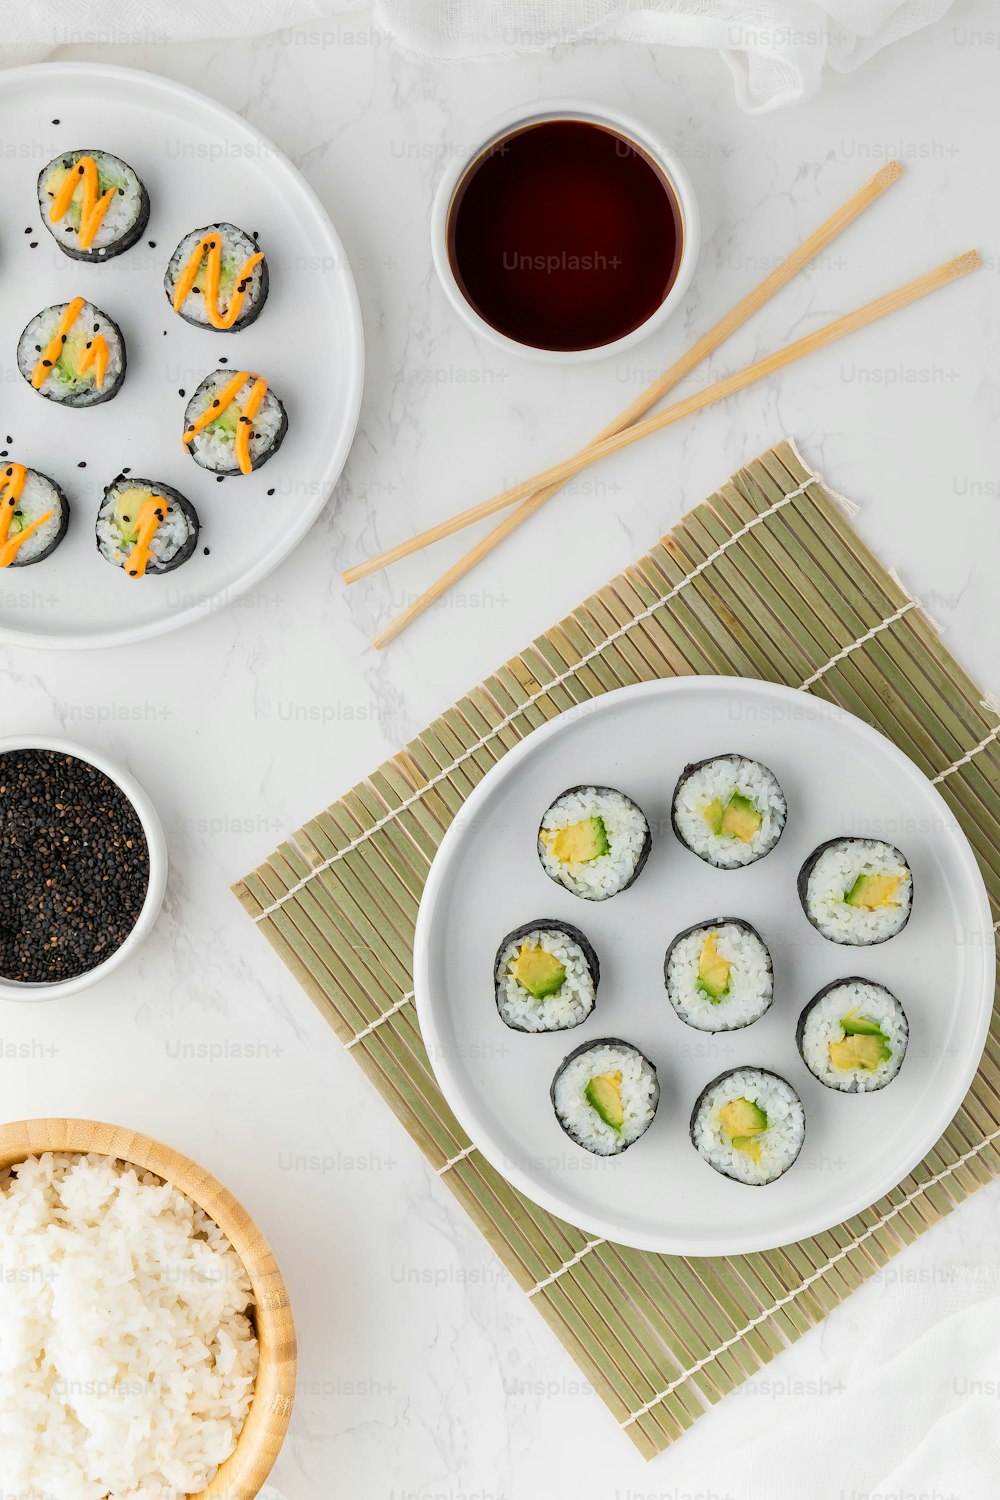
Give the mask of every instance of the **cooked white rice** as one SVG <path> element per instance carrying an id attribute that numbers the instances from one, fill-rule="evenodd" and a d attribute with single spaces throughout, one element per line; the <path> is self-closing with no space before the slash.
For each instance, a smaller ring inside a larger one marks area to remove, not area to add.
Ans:
<path id="1" fill-rule="evenodd" d="M 118 157 L 103 151 L 84 152 L 76 150 L 56 158 L 41 172 L 38 183 L 38 204 L 43 223 L 58 241 L 64 242 L 71 251 L 79 251 L 78 236 L 81 219 L 81 195 L 79 190 L 74 196 L 64 216 L 56 223 L 49 220 L 49 211 L 67 167 L 71 167 L 85 154 L 93 157 L 98 169 L 100 195 L 113 186 L 118 190 L 108 206 L 88 249 L 98 257 L 106 253 L 135 227 L 144 209 L 141 184 L 134 170 Z"/>
<path id="2" fill-rule="evenodd" d="M 675 829 L 685 845 L 700 857 L 718 868 L 731 869 L 746 866 L 769 852 L 782 832 L 786 817 L 786 800 L 777 779 L 766 766 L 742 756 L 730 754 L 713 758 L 681 776 L 675 791 L 672 810 Z M 717 798 L 724 805 L 736 794 L 746 797 L 762 816 L 762 824 L 746 843 L 732 834 L 713 834 L 704 815 L 705 809 Z"/>
<path id="3" fill-rule="evenodd" d="M 882 942 L 898 933 L 908 920 L 912 899 L 912 877 L 905 860 L 892 844 L 870 839 L 842 839 L 828 846 L 817 858 L 808 875 L 803 900 L 807 915 L 821 933 L 832 941 L 844 944 L 867 945 Z M 889 875 L 898 877 L 901 883 L 894 897 L 895 904 L 867 910 L 850 906 L 844 899 L 859 875 Z"/>
<path id="4" fill-rule="evenodd" d="M 201 466 L 216 472 L 239 469 L 235 453 L 235 432 L 213 422 L 196 434 L 188 446 Z M 249 445 L 250 460 L 254 465 L 269 452 L 279 437 L 284 419 L 282 406 L 269 388 L 254 419 Z M 184 420 L 185 430 L 190 429 L 194 422 L 211 404 L 220 390 L 232 379 L 233 371 L 220 369 L 208 376 L 198 388 L 185 410 Z M 235 403 L 242 413 L 256 378 L 250 375 L 236 394 Z"/>
<path id="5" fill-rule="evenodd" d="M 595 1001 L 595 988 L 592 973 L 583 951 L 566 933 L 558 929 L 540 927 L 522 935 L 505 945 L 499 955 L 495 974 L 498 1007 L 506 1025 L 523 1031 L 536 1032 L 568 1029 L 582 1022 L 592 1011 Z M 541 947 L 565 967 L 566 977 L 558 992 L 540 1001 L 509 972 L 509 967 L 526 944 Z"/>
<path id="6" fill-rule="evenodd" d="M 749 1025 L 765 1013 L 773 1001 L 773 972 L 768 950 L 756 932 L 744 925 L 724 921 L 699 927 L 680 937 L 671 947 L 666 968 L 666 982 L 668 997 L 679 1018 L 691 1027 L 708 1032 L 726 1031 Z M 710 933 L 716 935 L 716 951 L 731 965 L 728 992 L 715 1002 L 697 985 L 701 952 Z"/>
<path id="7" fill-rule="evenodd" d="M 642 1135 L 653 1121 L 659 1098 L 659 1087 L 655 1069 L 637 1048 L 610 1039 L 594 1042 L 564 1061 L 553 1082 L 552 1101 L 559 1121 L 577 1144 L 596 1155 L 607 1156 L 618 1154 Z M 614 1072 L 622 1073 L 621 1094 L 624 1118 L 620 1134 L 604 1122 L 585 1097 L 584 1091 L 591 1078 Z"/>
<path id="8" fill-rule="evenodd" d="M 615 789 L 590 786 L 570 790 L 554 801 L 543 816 L 538 841 L 538 856 L 549 877 L 583 899 L 604 900 L 618 893 L 632 880 L 649 836 L 649 827 L 644 814 L 632 800 Z M 601 817 L 609 846 L 608 852 L 589 862 L 573 864 L 563 863 L 551 853 L 541 836 L 541 832 L 551 833 L 594 817 Z"/>
<path id="9" fill-rule="evenodd" d="M 172 1500 L 204 1488 L 233 1449 L 251 1403 L 259 1347 L 249 1317 L 253 1297 L 245 1269 L 221 1228 L 187 1197 L 149 1172 L 105 1157 L 44 1153 L 0 1174 L 0 1468 L 3 1494 L 34 1500 Z"/>
<path id="10" fill-rule="evenodd" d="M 64 506 L 59 492 L 47 477 L 32 469 L 28 469 L 24 485 L 16 509 L 25 528 L 47 512 L 52 511 L 51 518 L 28 538 L 15 552 L 15 566 L 28 565 L 40 556 L 52 543 L 61 529 Z"/>
<path id="11" fill-rule="evenodd" d="M 901 1004 L 885 986 L 860 979 L 849 979 L 835 986 L 808 1006 L 799 1041 L 800 1052 L 808 1068 L 826 1086 L 846 1092 L 874 1091 L 883 1087 L 896 1076 L 904 1059 L 908 1038 L 908 1023 Z M 877 1023 L 891 1051 L 891 1056 L 875 1070 L 860 1068 L 846 1070 L 834 1068 L 829 1051 L 830 1044 L 840 1042 L 845 1035 L 841 1020 L 853 1011 L 866 1020 Z"/>
<path id="12" fill-rule="evenodd" d="M 718 1172 L 750 1185 L 764 1185 L 777 1179 L 792 1165 L 799 1153 L 804 1138 L 805 1124 L 804 1112 L 797 1094 L 784 1079 L 768 1071 L 755 1068 L 739 1068 L 725 1074 L 712 1085 L 698 1104 L 691 1126 L 692 1141 L 702 1158 Z M 767 1127 L 759 1137 L 761 1161 L 757 1162 L 744 1152 L 734 1148 L 720 1117 L 720 1110 L 735 1099 L 745 1098 L 760 1107 L 767 1115 Z"/>

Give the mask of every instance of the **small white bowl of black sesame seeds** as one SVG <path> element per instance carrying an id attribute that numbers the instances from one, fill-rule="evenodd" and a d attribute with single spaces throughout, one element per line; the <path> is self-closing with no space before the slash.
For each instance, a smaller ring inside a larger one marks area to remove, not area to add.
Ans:
<path id="1" fill-rule="evenodd" d="M 0 1000 L 46 1001 L 75 993 L 105 977 L 137 950 L 155 923 L 164 895 L 167 863 L 165 840 L 157 814 L 145 790 L 125 769 L 89 748 L 46 736 L 0 738 Z"/>

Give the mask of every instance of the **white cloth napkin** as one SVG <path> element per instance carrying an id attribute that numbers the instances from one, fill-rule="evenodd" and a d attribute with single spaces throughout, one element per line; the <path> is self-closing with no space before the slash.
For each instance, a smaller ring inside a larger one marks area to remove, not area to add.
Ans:
<path id="1" fill-rule="evenodd" d="M 953 0 L 372 0 L 371 9 L 378 22 L 402 48 L 429 59 L 464 61 L 542 51 L 586 37 L 664 45 L 702 47 L 718 51 L 734 74 L 738 104 L 749 112 L 761 112 L 811 97 L 819 88 L 826 67 L 849 72 L 893 42 L 941 18 Z M 0 56 L 6 64 L 42 58 L 57 47 L 82 43 L 107 47 L 218 36 L 258 35 L 304 22 L 318 23 L 346 10 L 366 8 L 362 0 L 216 0 L 85 0 L 33 0 L 32 4 L 7 6 L 4 13 L 4 41 Z"/>

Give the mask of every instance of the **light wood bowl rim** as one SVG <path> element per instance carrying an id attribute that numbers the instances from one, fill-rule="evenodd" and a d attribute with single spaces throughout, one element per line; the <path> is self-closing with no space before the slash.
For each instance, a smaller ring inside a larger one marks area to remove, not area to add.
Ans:
<path id="1" fill-rule="evenodd" d="M 250 1408 L 235 1449 L 197 1500 L 254 1500 L 268 1476 L 286 1434 L 294 1400 L 297 1361 L 294 1325 L 287 1289 L 268 1242 L 241 1203 L 203 1167 L 167 1145 L 129 1128 L 84 1119 L 46 1117 L 0 1124 L 0 1170 L 45 1151 L 80 1153 L 93 1152 L 131 1162 L 164 1178 L 188 1196 L 214 1220 L 229 1238 L 247 1271 L 254 1292 L 259 1354 L 258 1371 Z"/>

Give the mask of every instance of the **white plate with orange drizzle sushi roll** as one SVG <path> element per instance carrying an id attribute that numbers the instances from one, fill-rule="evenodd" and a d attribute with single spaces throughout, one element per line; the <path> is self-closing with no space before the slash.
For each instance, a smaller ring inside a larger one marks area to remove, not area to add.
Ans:
<path id="1" fill-rule="evenodd" d="M 181 627 L 253 591 L 299 545 L 326 505 L 347 458 L 360 408 L 364 362 L 361 318 L 351 268 L 324 207 L 293 165 L 246 119 L 169 79 L 102 64 L 57 62 L 5 70 L 0 103 L 0 137 L 8 144 L 3 191 L 18 232 L 4 235 L 0 322 L 7 374 L 0 442 L 0 485 L 5 466 L 25 475 L 19 496 L 6 481 L 7 516 L 0 515 L 0 643 L 69 649 L 118 646 Z M 315 400 L 315 355 L 323 349 L 323 401 Z M 133 499 L 145 483 L 135 476 L 149 476 L 146 510 Z"/>
<path id="2" fill-rule="evenodd" d="M 287 433 L 288 421 L 283 405 L 270 388 L 265 378 L 253 372 L 217 369 L 201 383 L 189 402 L 184 414 L 183 441 L 195 462 L 216 475 L 250 474 L 275 454 Z"/>
<path id="3" fill-rule="evenodd" d="M 263 308 L 270 287 L 266 258 L 255 238 L 231 223 L 222 222 L 189 232 L 171 257 L 164 279 L 164 290 L 174 312 L 195 326 L 218 332 L 237 332 L 254 322 Z"/>

